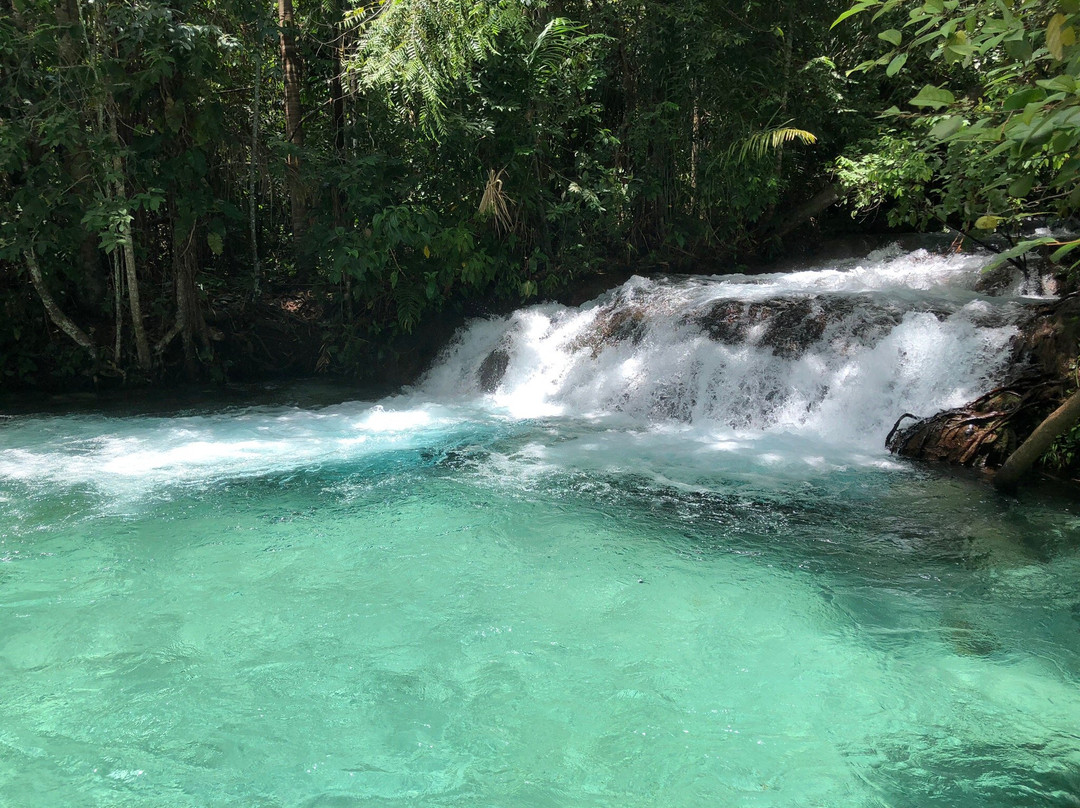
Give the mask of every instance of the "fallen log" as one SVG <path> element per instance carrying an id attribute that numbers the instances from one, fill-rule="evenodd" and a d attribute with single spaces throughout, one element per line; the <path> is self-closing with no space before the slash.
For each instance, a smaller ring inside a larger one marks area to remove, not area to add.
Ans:
<path id="1" fill-rule="evenodd" d="M 907 457 L 944 462 L 971 468 L 995 468 L 1003 464 L 1019 442 L 1017 435 L 1025 435 L 1060 398 L 1060 383 L 1040 375 L 1027 375 L 988 393 L 965 406 L 944 411 L 927 418 L 920 419 L 905 427 L 895 426 L 886 440 L 886 447 L 894 453 Z"/>

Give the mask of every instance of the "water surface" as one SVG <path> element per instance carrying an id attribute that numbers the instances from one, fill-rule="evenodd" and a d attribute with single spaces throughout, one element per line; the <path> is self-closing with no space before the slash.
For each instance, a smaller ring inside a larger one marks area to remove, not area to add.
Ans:
<path id="1" fill-rule="evenodd" d="M 814 294 L 815 285 L 900 306 L 885 328 L 864 329 L 846 313 L 800 356 L 779 356 L 750 328 L 743 344 L 713 346 L 672 313 L 651 319 L 640 338 L 598 348 L 583 340 L 608 303 L 573 310 L 543 307 L 474 326 L 419 388 L 383 401 L 311 406 L 238 406 L 165 415 L 20 415 L 0 423 L 0 805 L 161 806 L 695 806 L 959 808 L 1080 805 L 1080 522 L 1073 499 L 1046 491 L 1008 500 L 973 480 L 895 461 L 879 446 L 897 408 L 941 407 L 991 379 L 1017 300 L 985 300 L 957 280 L 971 276 L 972 264 L 917 256 L 890 256 L 786 280 L 782 295 Z M 649 300 L 681 296 L 693 312 L 723 296 L 745 302 L 750 294 L 721 281 L 674 281 Z M 753 413 L 724 403 L 754 366 L 770 378 Z M 506 375 L 490 393 L 480 390 L 474 374 L 486 355 L 499 346 L 510 355 Z M 793 382 L 816 361 L 821 371 L 813 391 Z"/>

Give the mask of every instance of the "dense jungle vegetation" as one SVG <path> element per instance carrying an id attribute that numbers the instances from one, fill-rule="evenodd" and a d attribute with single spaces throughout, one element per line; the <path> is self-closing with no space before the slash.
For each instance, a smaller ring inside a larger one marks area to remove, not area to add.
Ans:
<path id="1" fill-rule="evenodd" d="M 833 220 L 853 229 L 868 217 L 889 225 L 1016 236 L 1030 217 L 1070 219 L 1080 205 L 1080 54 L 1077 0 L 870 0 L 806 3 L 747 0 L 378 0 L 0 0 L 0 388 L 54 387 L 183 378 L 250 378 L 273 370 L 375 377 L 391 367 L 408 334 L 428 333 L 450 313 L 544 298 L 614 267 L 710 269 L 776 253 L 834 203 Z M 1018 243 L 1004 258 L 1041 246 L 1066 264 L 1074 244 L 1046 238 Z"/>

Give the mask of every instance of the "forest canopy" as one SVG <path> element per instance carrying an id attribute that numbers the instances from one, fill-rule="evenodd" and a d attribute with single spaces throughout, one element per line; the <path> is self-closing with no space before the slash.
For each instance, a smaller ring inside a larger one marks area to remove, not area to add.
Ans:
<path id="1" fill-rule="evenodd" d="M 390 362 L 400 340 L 451 313 L 551 296 L 613 266 L 686 269 L 775 254 L 837 201 L 836 220 L 854 228 L 867 218 L 916 229 L 948 227 L 1018 239 L 1032 217 L 1071 218 L 1080 204 L 1077 3 L 1030 0 L 860 0 L 856 3 L 665 0 L 524 3 L 465 0 L 276 0 L 0 0 L 0 369 L 4 387 L 55 386 L 79 379 L 233 378 L 270 369 L 374 376 Z M 1075 244 L 1054 243 L 1062 261 Z"/>

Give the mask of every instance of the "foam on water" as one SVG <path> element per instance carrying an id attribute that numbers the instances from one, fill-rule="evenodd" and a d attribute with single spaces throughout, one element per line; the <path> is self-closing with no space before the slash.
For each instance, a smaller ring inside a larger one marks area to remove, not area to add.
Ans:
<path id="1" fill-rule="evenodd" d="M 639 277 L 581 310 L 549 305 L 522 310 L 509 317 L 474 323 L 414 394 L 440 400 L 482 400 L 494 410 L 519 418 L 570 416 L 595 418 L 615 416 L 648 429 L 681 422 L 703 437 L 743 438 L 774 433 L 817 437 L 832 453 L 839 449 L 881 455 L 888 427 L 905 411 L 923 415 L 962 404 L 984 391 L 1006 366 L 1022 309 L 1015 295 L 993 298 L 973 292 L 984 258 L 934 256 L 921 251 L 900 256 L 888 253 L 845 267 L 769 275 L 647 280 Z M 481 396 L 478 381 L 493 351 L 506 355 L 506 371 L 487 396 Z M 780 342 L 793 331 L 800 343 Z"/>

